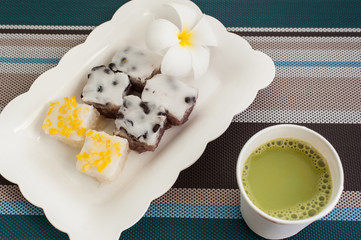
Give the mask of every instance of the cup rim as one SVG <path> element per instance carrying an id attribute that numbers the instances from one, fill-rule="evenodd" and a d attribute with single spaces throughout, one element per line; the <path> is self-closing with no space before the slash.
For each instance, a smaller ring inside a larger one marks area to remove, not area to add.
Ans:
<path id="1" fill-rule="evenodd" d="M 340 198 L 343 191 L 344 185 L 344 176 L 342 164 L 338 154 L 334 148 L 328 140 L 321 135 L 315 131 L 304 126 L 297 125 L 293 124 L 277 124 L 263 129 L 259 131 L 250 138 L 244 145 L 241 150 L 237 160 L 236 171 L 237 184 L 244 199 L 251 207 L 255 211 L 261 216 L 267 220 L 278 224 L 289 225 L 308 224 L 320 219 L 328 214 L 336 205 Z M 261 210 L 250 200 L 243 187 L 241 179 L 243 164 L 241 166 L 241 156 L 243 156 L 246 149 L 248 145 L 266 131 L 270 131 L 279 128 L 296 128 L 300 130 L 308 132 L 313 134 L 325 143 L 331 152 L 334 156 L 338 164 L 338 173 L 340 177 L 340 183 L 339 188 L 333 190 L 337 190 L 335 196 L 327 205 L 323 210 L 314 216 L 299 220 L 287 220 L 274 217 L 267 214 Z"/>

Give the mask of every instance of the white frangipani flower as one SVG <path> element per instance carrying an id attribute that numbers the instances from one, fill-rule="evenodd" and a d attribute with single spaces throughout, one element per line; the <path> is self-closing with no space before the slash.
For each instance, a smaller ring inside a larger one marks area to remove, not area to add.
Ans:
<path id="1" fill-rule="evenodd" d="M 210 51 L 208 46 L 216 46 L 217 42 L 216 38 L 209 24 L 205 15 L 186 5 L 174 3 L 167 4 L 175 10 L 179 18 L 179 23 L 174 23 L 165 19 L 155 19 L 150 25 L 147 32 L 146 41 L 148 47 L 152 50 L 159 52 L 164 55 L 161 65 L 161 73 L 169 75 L 179 77 L 185 76 L 193 70 L 193 74 L 195 79 L 199 78 L 207 71 L 210 57 Z"/>

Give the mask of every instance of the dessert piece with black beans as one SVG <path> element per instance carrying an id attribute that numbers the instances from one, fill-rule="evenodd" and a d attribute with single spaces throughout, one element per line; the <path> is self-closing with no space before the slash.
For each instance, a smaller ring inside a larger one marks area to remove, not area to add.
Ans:
<path id="1" fill-rule="evenodd" d="M 128 76 L 124 73 L 111 71 L 110 69 L 103 65 L 92 68 L 90 73 L 88 75 L 88 80 L 86 84 L 83 89 L 81 96 L 82 100 L 86 103 L 94 106 L 100 113 L 106 117 L 111 118 L 115 118 L 117 113 L 119 109 L 123 103 L 123 98 L 129 91 L 131 84 Z"/>
<path id="2" fill-rule="evenodd" d="M 141 97 L 143 101 L 150 102 L 163 106 L 166 111 L 167 119 L 167 123 L 171 125 L 180 125 L 186 122 L 194 108 L 198 97 L 198 90 L 175 78 L 162 74 L 158 74 L 152 78 L 147 81 Z"/>
<path id="3" fill-rule="evenodd" d="M 134 46 L 126 46 L 118 51 L 113 57 L 109 67 L 112 71 L 117 72 L 122 72 L 126 73 L 129 77 L 135 90 L 140 92 L 142 91 L 147 80 L 152 77 L 156 74 L 160 72 L 161 56 L 145 49 L 133 47 Z"/>
<path id="4" fill-rule="evenodd" d="M 134 95 L 129 95 L 124 97 L 124 101 L 116 117 L 114 135 L 115 135 L 128 139 L 130 149 L 141 153 L 147 151 L 154 151 L 157 147 L 163 135 L 167 119 L 165 115 L 166 115 L 164 108 L 151 102 L 144 102 L 138 97 Z"/>

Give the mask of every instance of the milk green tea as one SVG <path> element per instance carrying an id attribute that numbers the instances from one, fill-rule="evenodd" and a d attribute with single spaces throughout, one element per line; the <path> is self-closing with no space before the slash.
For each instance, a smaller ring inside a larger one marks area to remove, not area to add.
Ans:
<path id="1" fill-rule="evenodd" d="M 296 139 L 286 138 L 280 138 L 268 142 L 261 146 L 252 153 L 245 162 L 242 172 L 242 183 L 249 198 L 258 208 L 267 214 L 277 218 L 288 220 L 298 220 L 314 216 L 322 210 L 327 204 L 330 198 L 332 189 L 332 181 L 330 171 L 326 161 L 322 155 L 308 143 Z"/>

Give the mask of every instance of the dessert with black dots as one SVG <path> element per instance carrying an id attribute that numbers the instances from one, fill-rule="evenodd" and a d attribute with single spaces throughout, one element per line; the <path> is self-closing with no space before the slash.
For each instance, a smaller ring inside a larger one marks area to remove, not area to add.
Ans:
<path id="1" fill-rule="evenodd" d="M 123 96 L 129 91 L 130 87 L 130 81 L 128 77 L 125 73 L 111 71 L 111 70 L 103 65 L 94 67 L 88 75 L 88 80 L 86 84 L 83 89 L 81 96 L 83 101 L 88 104 L 93 105 L 100 113 L 106 117 L 111 118 L 115 118 L 118 111 L 123 102 Z"/>
<path id="2" fill-rule="evenodd" d="M 150 78 L 160 71 L 161 56 L 158 55 L 145 49 L 130 46 L 126 46 L 118 51 L 114 56 L 109 66 L 110 69 L 115 72 L 122 72 L 126 73 L 129 77 L 133 85 L 136 90 L 141 91 L 144 87 L 146 80 Z"/>
<path id="3" fill-rule="evenodd" d="M 113 134 L 122 137 L 128 140 L 130 149 L 141 153 L 147 151 L 154 151 L 157 147 L 163 135 L 167 119 L 165 115 L 165 111 L 163 107 L 150 102 L 143 102 L 139 97 L 132 95 L 124 96 L 124 102 L 117 115 L 115 122 L 116 128 Z"/>
<path id="4" fill-rule="evenodd" d="M 192 87 L 182 82 L 174 77 L 162 74 L 159 74 L 148 80 L 142 93 L 142 100 L 146 102 L 152 102 L 163 107 L 166 111 L 167 119 L 168 123 L 172 125 L 180 125 L 187 121 L 196 103 L 198 96 L 198 89 Z"/>

